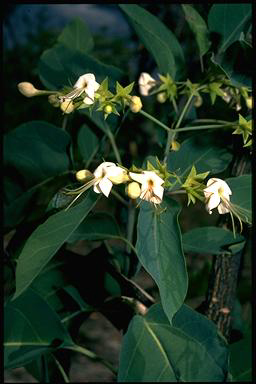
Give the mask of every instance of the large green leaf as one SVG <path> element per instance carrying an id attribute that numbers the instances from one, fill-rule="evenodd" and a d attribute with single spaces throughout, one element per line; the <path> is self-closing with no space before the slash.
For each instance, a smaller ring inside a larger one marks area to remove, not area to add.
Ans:
<path id="1" fill-rule="evenodd" d="M 65 211 L 64 210 L 53 215 L 46 220 L 43 224 L 39 225 L 26 242 L 24 247 L 17 262 L 16 277 L 16 290 L 14 298 L 18 297 L 34 280 L 38 275 L 42 269 L 51 259 L 62 245 L 79 225 L 95 205 L 99 197 L 99 195 L 92 191 L 89 191 L 85 198 L 80 204 Z"/>
<path id="2" fill-rule="evenodd" d="M 241 3 L 239 4 L 215 4 L 212 6 L 208 15 L 208 26 L 210 31 L 218 33 L 221 35 L 221 41 L 218 50 L 219 53 L 223 53 L 232 43 L 239 39 L 241 34 L 252 15 L 252 4 Z"/>
<path id="3" fill-rule="evenodd" d="M 196 382 L 225 382 L 228 363 L 228 352 L 223 340 L 219 338 L 217 330 L 215 325 L 205 317 L 196 312 L 187 306 L 183 305 L 174 318 L 172 327 L 165 315 L 160 304 L 154 304 L 145 317 L 139 316 L 138 315 L 133 318 L 125 335 L 123 340 L 120 358 L 120 363 L 118 377 L 118 382 Z"/>
<path id="4" fill-rule="evenodd" d="M 85 166 L 86 167 L 87 167 L 91 160 L 97 152 L 99 148 L 99 140 L 95 133 L 87 126 L 87 125 L 83 124 L 79 131 L 77 141 L 78 139 L 78 145 L 80 152 L 81 156 L 82 155 Z"/>
<path id="5" fill-rule="evenodd" d="M 223 228 L 213 227 L 201 227 L 190 230 L 182 235 L 182 240 L 184 251 L 189 252 L 220 254 L 225 250 L 227 252 L 231 252 L 229 246 L 240 243 L 241 247 L 245 246 L 244 245 L 244 237 L 240 235 L 236 235 L 235 239 L 232 232 Z"/>
<path id="6" fill-rule="evenodd" d="M 136 254 L 136 250 L 133 246 L 120 232 L 119 226 L 112 216 L 104 212 L 97 212 L 88 217 L 86 217 L 84 221 L 80 224 L 67 240 L 70 244 L 81 240 L 85 240 L 92 241 L 112 239 L 121 240 L 131 247 Z"/>
<path id="7" fill-rule="evenodd" d="M 109 76 L 110 82 L 110 86 L 114 86 L 115 80 L 119 80 L 123 76 L 123 72 L 114 66 L 104 64 L 91 56 L 78 50 L 74 50 L 62 44 L 58 44 L 42 53 L 39 63 L 39 76 L 44 85 L 49 89 L 57 90 L 67 86 L 71 87 L 77 81 L 78 77 L 86 73 L 91 73 L 95 74 L 96 80 L 100 83 L 104 80 L 106 76 Z"/>
<path id="8" fill-rule="evenodd" d="M 189 138 L 182 142 L 180 150 L 176 152 L 172 151 L 168 157 L 168 170 L 174 172 L 184 181 L 191 169 L 194 164 L 198 173 L 209 171 L 214 174 L 225 170 L 228 166 L 232 159 L 232 154 L 225 148 L 225 143 L 221 142 L 217 135 L 210 133 L 205 133 L 203 134 L 197 134 Z M 173 188 L 178 188 L 178 183 L 175 183 L 175 187 Z"/>
<path id="9" fill-rule="evenodd" d="M 69 161 L 67 153 L 67 148 L 70 141 L 70 136 L 65 132 L 59 128 L 49 123 L 42 121 L 30 121 L 32 122 L 24 123 L 4 136 L 4 165 L 7 167 L 13 167 L 19 171 L 25 180 L 26 186 L 28 187 L 33 185 L 52 176 L 55 176 L 67 170 L 69 166 Z"/>
<path id="10" fill-rule="evenodd" d="M 180 307 L 184 301 L 188 286 L 187 275 L 184 256 L 182 248 L 180 231 L 178 221 L 178 217 L 180 210 L 179 204 L 174 200 L 170 198 L 165 198 L 161 205 L 161 209 L 157 211 L 147 202 L 141 204 L 137 228 L 137 242 L 136 247 L 139 259 L 142 265 L 153 278 L 158 286 L 164 310 L 171 322 L 173 316 Z"/>
<path id="11" fill-rule="evenodd" d="M 252 382 L 252 335 L 250 330 L 243 339 L 230 345 L 230 370 L 233 377 L 233 381 L 238 382 Z"/>
<path id="12" fill-rule="evenodd" d="M 231 198 L 231 202 L 237 206 L 242 209 L 241 216 L 241 220 L 247 221 L 246 218 L 251 224 L 252 220 L 252 176 L 248 174 L 235 177 L 229 178 L 225 180 L 231 188 L 232 192 Z"/>
<path id="13" fill-rule="evenodd" d="M 54 195 L 63 185 L 68 184 L 70 180 L 69 175 L 69 171 L 64 173 L 47 179 L 40 183 L 35 185 L 21 194 L 17 197 L 10 201 L 10 204 L 4 204 L 4 224 L 5 230 L 9 230 L 15 227 L 20 224 L 23 220 L 28 221 L 32 220 L 36 220 L 41 217 L 45 212 L 48 204 L 51 199 Z"/>
<path id="14" fill-rule="evenodd" d="M 186 21 L 187 21 L 191 29 L 195 35 L 196 40 L 199 50 L 200 57 L 201 56 L 203 56 L 208 50 L 211 44 L 210 43 L 208 35 L 210 35 L 209 34 L 206 23 L 199 13 L 195 10 L 195 8 L 187 4 L 181 4 L 182 8 L 185 14 Z"/>
<path id="15" fill-rule="evenodd" d="M 139 37 L 147 49 L 153 56 L 157 64 L 159 70 L 161 74 L 169 73 L 174 78 L 178 78 L 182 74 L 184 65 L 184 58 L 182 49 L 176 37 L 158 18 L 139 6 L 134 4 L 119 4 L 120 8 L 125 12 Z"/>
<path id="16" fill-rule="evenodd" d="M 77 50 L 86 53 L 92 50 L 93 46 L 93 39 L 91 34 L 86 24 L 79 18 L 75 18 L 65 27 L 61 33 L 58 38 L 58 42 L 61 43 L 69 48 Z"/>
<path id="17" fill-rule="evenodd" d="M 28 289 L 26 292 L 14 301 L 8 301 L 5 306 L 4 315 L 4 360 L 5 368 L 8 369 L 22 366 L 27 363 L 33 360 L 38 356 L 59 346 L 68 346 L 73 345 L 73 342 L 56 314 L 46 302 L 33 289 Z"/>

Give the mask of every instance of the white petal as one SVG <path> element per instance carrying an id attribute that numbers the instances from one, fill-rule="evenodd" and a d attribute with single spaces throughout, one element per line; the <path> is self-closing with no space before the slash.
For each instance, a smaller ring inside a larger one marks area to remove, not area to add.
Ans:
<path id="1" fill-rule="evenodd" d="M 148 96 L 149 90 L 154 86 L 156 82 L 148 73 L 144 72 L 140 75 L 138 82 L 139 86 L 140 94 L 144 96 Z"/>
<path id="2" fill-rule="evenodd" d="M 212 194 L 208 201 L 206 205 L 208 210 L 210 211 L 218 206 L 220 202 L 220 198 L 218 194 Z"/>
<path id="3" fill-rule="evenodd" d="M 137 173 L 129 172 L 129 176 L 134 180 L 142 184 L 143 183 L 145 183 L 146 179 L 146 177 L 144 173 Z"/>
<path id="4" fill-rule="evenodd" d="M 164 180 L 159 177 L 155 172 L 151 171 L 144 171 L 145 176 L 146 174 L 147 180 L 151 180 L 155 183 L 154 184 L 162 185 L 164 182 Z"/>
<path id="5" fill-rule="evenodd" d="M 101 177 L 105 174 L 103 173 L 107 173 L 107 168 L 111 166 L 115 166 L 115 163 L 111 162 L 104 162 L 100 164 L 96 169 L 93 174 L 94 174 L 94 176 L 98 178 L 99 177 Z"/>
<path id="6" fill-rule="evenodd" d="M 229 212 L 229 209 L 222 203 L 219 204 L 217 209 L 218 209 L 219 214 L 224 214 Z"/>
<path id="7" fill-rule="evenodd" d="M 159 197 L 154 197 L 154 196 L 150 198 L 150 202 L 156 204 L 160 204 L 162 200 L 162 199 L 157 198 Z"/>
<path id="8" fill-rule="evenodd" d="M 164 188 L 162 186 L 156 185 L 158 186 L 153 187 L 153 191 L 156 196 L 161 200 L 162 200 L 164 191 Z"/>
<path id="9" fill-rule="evenodd" d="M 97 91 L 100 86 L 100 84 L 95 81 L 94 84 L 94 91 Z"/>
<path id="10" fill-rule="evenodd" d="M 113 185 L 111 181 L 106 177 L 104 177 L 99 183 L 99 187 L 103 194 L 107 197 L 108 197 L 110 192 Z"/>
<path id="11" fill-rule="evenodd" d="M 76 82 L 74 86 L 74 88 L 85 88 L 89 81 L 90 82 L 95 82 L 95 75 L 91 73 L 86 73 L 88 74 L 81 75 Z"/>
<path id="12" fill-rule="evenodd" d="M 93 187 L 94 192 L 99 193 L 101 193 L 101 191 L 98 184 L 99 184 L 98 182 L 96 186 L 95 184 Z"/>

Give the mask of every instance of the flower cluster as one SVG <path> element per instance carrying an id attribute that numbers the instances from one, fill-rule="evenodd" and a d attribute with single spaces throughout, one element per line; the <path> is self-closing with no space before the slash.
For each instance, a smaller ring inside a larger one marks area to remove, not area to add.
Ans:
<path id="1" fill-rule="evenodd" d="M 77 109 L 90 108 L 96 107 L 96 111 L 103 111 L 104 119 L 105 119 L 112 113 L 119 115 L 116 107 L 121 106 L 124 111 L 125 106 L 129 106 L 131 111 L 135 113 L 139 112 L 142 107 L 141 99 L 137 96 L 130 95 L 133 88 L 134 82 L 123 88 L 117 81 L 116 83 L 116 95 L 109 91 L 108 86 L 108 78 L 105 78 L 101 84 L 97 83 L 94 73 L 86 73 L 79 77 L 72 88 L 67 87 L 60 91 L 55 91 L 37 90 L 31 83 L 25 82 L 18 83 L 18 89 L 24 96 L 29 97 L 44 95 L 49 95 L 48 99 L 49 103 L 55 107 L 59 107 L 66 115 Z"/>
<path id="2" fill-rule="evenodd" d="M 86 170 L 79 170 L 76 175 L 77 180 L 86 182 L 88 175 L 92 175 L 93 179 L 88 182 L 93 188 L 94 192 L 104 194 L 107 198 L 114 184 L 128 183 L 126 190 L 127 193 L 130 198 L 135 199 L 139 197 L 143 200 L 149 201 L 155 205 L 161 203 L 163 197 L 164 189 L 163 187 L 164 181 L 155 171 L 149 171 L 143 170 L 140 172 L 130 172 L 124 168 L 119 166 L 112 162 L 104 162 L 96 168 L 93 174 Z"/>

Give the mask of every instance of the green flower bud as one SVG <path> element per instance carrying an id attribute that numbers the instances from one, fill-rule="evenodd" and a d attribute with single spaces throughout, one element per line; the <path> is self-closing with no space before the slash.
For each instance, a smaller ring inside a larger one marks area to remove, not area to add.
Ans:
<path id="1" fill-rule="evenodd" d="M 81 182 L 86 180 L 88 178 L 93 176 L 93 174 L 88 170 L 81 170 L 77 172 L 76 175 L 76 179 Z"/>
<path id="2" fill-rule="evenodd" d="M 70 100 L 65 100 L 67 101 L 63 101 L 60 105 L 61 110 L 65 113 L 68 114 L 74 111 L 74 105 L 72 101 Z"/>
<path id="3" fill-rule="evenodd" d="M 163 103 L 167 100 L 167 96 L 166 92 L 161 92 L 157 94 L 157 100 L 159 103 Z"/>
<path id="4" fill-rule="evenodd" d="M 60 105 L 60 101 L 58 97 L 56 96 L 58 95 L 51 94 L 53 95 L 49 95 L 48 98 L 49 103 L 54 107 L 59 107 Z"/>
<path id="5" fill-rule="evenodd" d="M 112 106 L 110 105 L 106 105 L 104 109 L 104 111 L 106 114 L 110 114 L 113 110 Z"/>

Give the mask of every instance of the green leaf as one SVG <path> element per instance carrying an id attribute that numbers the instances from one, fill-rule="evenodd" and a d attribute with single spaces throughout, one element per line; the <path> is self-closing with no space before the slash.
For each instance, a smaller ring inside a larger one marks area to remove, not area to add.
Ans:
<path id="1" fill-rule="evenodd" d="M 182 239 L 183 247 L 185 252 L 192 252 L 203 253 L 220 254 L 224 251 L 231 252 L 230 248 L 228 247 L 238 243 L 243 247 L 245 243 L 244 241 L 244 237 L 238 234 L 235 239 L 232 232 L 223 228 L 213 227 L 202 227 L 193 229 L 187 232 L 182 235 Z"/>
<path id="2" fill-rule="evenodd" d="M 144 45 L 154 58 L 161 74 L 169 73 L 174 78 L 178 78 L 182 74 L 184 67 L 184 58 L 182 49 L 176 37 L 159 19 L 138 5 L 130 4 L 119 4 L 120 8 L 124 11 L 129 18 L 133 27 Z"/>
<path id="3" fill-rule="evenodd" d="M 208 26 L 210 31 L 218 33 L 221 35 L 221 42 L 218 51 L 220 53 L 224 52 L 230 45 L 240 38 L 241 32 L 243 32 L 246 25 L 252 15 L 252 4 L 240 3 L 242 4 L 214 4 L 211 8 L 208 17 Z"/>
<path id="4" fill-rule="evenodd" d="M 70 22 L 63 30 L 57 39 L 59 43 L 63 44 L 69 48 L 80 51 L 86 53 L 92 50 L 93 46 L 93 39 L 91 34 L 86 24 L 79 18 L 76 18 Z"/>
<path id="5" fill-rule="evenodd" d="M 232 194 L 230 200 L 234 204 L 241 210 L 240 214 L 242 220 L 247 221 L 246 218 L 248 218 L 249 222 L 252 223 L 252 176 L 248 174 L 246 175 L 242 175 L 237 177 L 229 178 L 225 180 L 229 186 L 232 191 Z"/>
<path id="6" fill-rule="evenodd" d="M 206 23 L 199 13 L 195 10 L 195 8 L 187 4 L 181 4 L 182 8 L 185 14 L 186 21 L 187 21 L 192 31 L 195 35 L 196 41 L 199 49 L 199 53 L 201 57 L 202 56 L 208 51 L 211 44 L 208 37 L 209 34 Z"/>
<path id="7" fill-rule="evenodd" d="M 173 316 L 180 307 L 184 301 L 188 286 L 187 275 L 181 241 L 181 236 L 178 221 L 178 217 L 180 210 L 180 205 L 174 200 L 166 197 L 158 211 L 153 208 L 153 206 L 146 202 L 141 204 L 138 221 L 137 230 L 137 242 L 136 247 L 139 259 L 142 265 L 153 278 L 158 286 L 163 307 L 166 314 L 171 322 Z"/>
<path id="8" fill-rule="evenodd" d="M 35 185 L 10 202 L 10 204 L 4 205 L 4 226 L 6 230 L 13 228 L 20 224 L 24 220 L 27 222 L 31 220 L 36 220 L 44 215 L 46 210 L 47 206 L 51 199 L 58 190 L 70 181 L 69 172 L 64 173 L 47 179 L 40 183 Z"/>
<path id="9" fill-rule="evenodd" d="M 67 240 L 69 243 L 73 243 L 82 240 L 94 241 L 112 239 L 118 239 L 123 241 L 132 248 L 132 249 L 136 254 L 136 249 L 132 245 L 126 238 L 122 236 L 118 225 L 114 218 L 110 215 L 106 213 L 97 212 L 86 218 L 79 226 L 71 235 Z"/>
<path id="10" fill-rule="evenodd" d="M 196 134 L 182 142 L 180 150 L 176 152 L 172 151 L 168 157 L 168 171 L 175 172 L 184 182 L 192 167 L 194 164 L 198 173 L 201 173 L 209 171 L 214 174 L 221 172 L 227 168 L 232 159 L 232 155 L 226 148 L 226 143 L 222 141 L 223 137 L 210 133 L 206 133 L 202 134 Z M 175 182 L 175 188 L 173 184 L 174 189 L 179 187 L 177 182 Z"/>
<path id="11" fill-rule="evenodd" d="M 252 382 L 252 338 L 251 331 L 248 331 L 243 339 L 230 345 L 230 370 L 233 377 L 233 381 L 238 382 Z"/>
<path id="12" fill-rule="evenodd" d="M 126 333 L 123 340 L 120 358 L 120 363 L 118 377 L 118 382 L 196 382 L 225 382 L 228 363 L 228 354 L 227 347 L 222 339 L 220 339 L 215 325 L 205 317 L 185 305 L 183 305 L 174 318 L 172 327 L 165 315 L 160 304 L 155 304 L 149 310 L 145 317 L 136 315 L 132 320 Z"/>
<path id="13" fill-rule="evenodd" d="M 5 306 L 4 315 L 4 364 L 6 369 L 8 369 L 22 366 L 26 364 L 47 351 L 51 351 L 57 347 L 66 345 L 66 346 L 74 344 L 69 335 L 56 314 L 46 302 L 32 289 L 29 289 L 17 299 L 13 301 L 8 301 Z"/>
<path id="14" fill-rule="evenodd" d="M 31 186 L 52 176 L 55 176 L 69 169 L 69 161 L 67 153 L 67 149 L 70 141 L 70 136 L 65 132 L 59 128 L 53 125 L 43 121 L 30 121 L 32 122 L 24 123 L 4 136 L 4 165 L 7 167 L 14 167 L 21 173 L 24 178 L 27 187 Z"/>
<path id="15" fill-rule="evenodd" d="M 61 89 L 65 86 L 72 87 L 79 77 L 80 76 L 86 73 L 91 73 L 95 74 L 96 80 L 99 84 L 108 76 L 110 80 L 110 86 L 114 86 L 115 80 L 120 80 L 124 72 L 113 66 L 104 64 L 87 54 L 80 51 L 74 50 L 62 44 L 57 44 L 52 48 L 44 51 L 40 58 L 38 69 L 40 78 L 42 82 L 48 89 L 57 90 Z"/>
<path id="16" fill-rule="evenodd" d="M 85 124 L 83 124 L 79 131 L 77 141 L 78 139 L 78 145 L 81 156 L 82 155 L 84 163 L 86 168 L 90 162 L 97 152 L 99 148 L 99 140 L 96 134 Z"/>
<path id="17" fill-rule="evenodd" d="M 16 291 L 13 299 L 18 297 L 34 280 L 38 275 L 42 269 L 51 259 L 57 251 L 79 225 L 95 205 L 99 197 L 99 195 L 90 190 L 83 201 L 79 204 L 70 208 L 69 210 L 56 213 L 47 219 L 43 224 L 39 225 L 26 242 L 24 247 L 17 262 L 16 277 Z"/>

